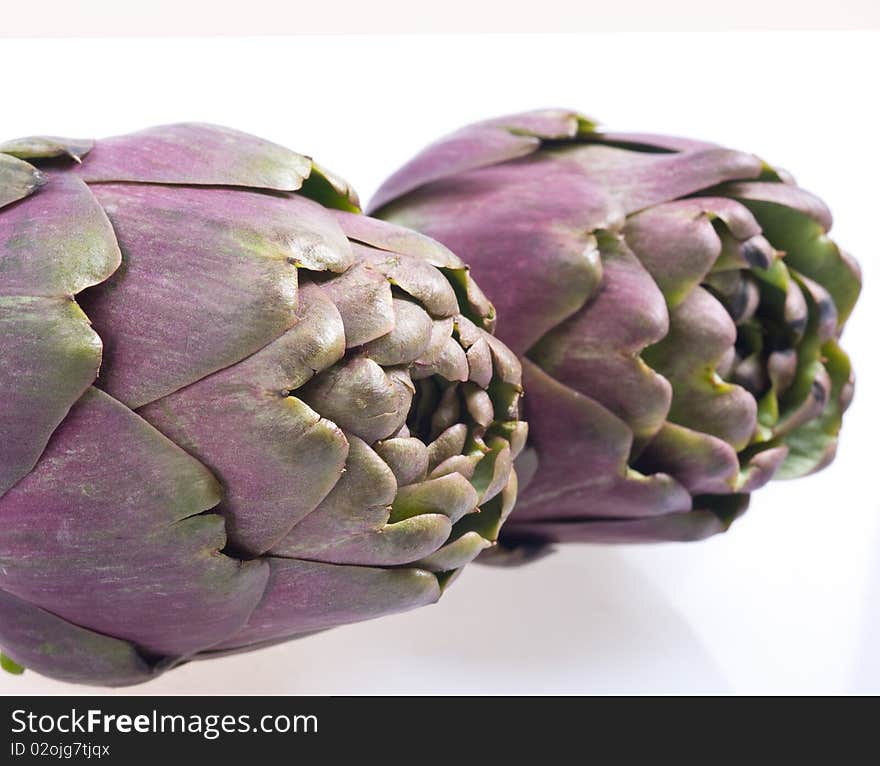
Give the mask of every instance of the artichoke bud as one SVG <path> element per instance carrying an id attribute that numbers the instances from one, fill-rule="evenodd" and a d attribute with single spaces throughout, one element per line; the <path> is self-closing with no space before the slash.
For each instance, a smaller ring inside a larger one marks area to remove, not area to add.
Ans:
<path id="1" fill-rule="evenodd" d="M 843 414 L 853 395 L 852 370 L 837 341 L 862 287 L 858 265 L 829 238 L 831 215 L 820 199 L 798 187 L 791 176 L 750 154 L 691 139 L 601 131 L 594 121 L 567 110 L 546 110 L 493 119 L 465 127 L 429 146 L 385 181 L 368 208 L 375 216 L 416 229 L 442 242 L 464 259 L 498 310 L 498 336 L 522 359 L 530 442 L 519 458 L 520 500 L 502 532 L 503 549 L 568 541 L 631 542 L 699 539 L 725 530 L 748 506 L 750 494 L 772 478 L 794 478 L 822 469 L 833 459 Z"/>
<path id="2" fill-rule="evenodd" d="M 136 684 L 185 661 L 236 652 L 434 602 L 461 567 L 494 543 L 517 494 L 512 458 L 526 438 L 518 410 L 522 371 L 517 357 L 491 335 L 494 310 L 456 255 L 421 234 L 362 215 L 349 184 L 295 152 L 243 133 L 211 125 L 181 123 L 94 142 L 42 136 L 0 144 L 0 414 L 0 560 L 0 646 L 13 662 L 63 680 L 104 685 Z"/>

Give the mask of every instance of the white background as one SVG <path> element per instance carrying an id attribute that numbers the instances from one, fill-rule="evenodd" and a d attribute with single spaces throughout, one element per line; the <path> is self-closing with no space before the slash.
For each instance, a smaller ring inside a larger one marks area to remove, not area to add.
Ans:
<path id="1" fill-rule="evenodd" d="M 696 136 L 752 151 L 794 172 L 800 183 L 824 196 L 836 215 L 834 234 L 862 263 L 867 288 L 843 339 L 858 371 L 857 398 L 848 414 L 837 462 L 816 477 L 765 487 L 754 496 L 751 511 L 726 535 L 699 544 L 625 547 L 573 546 L 532 566 L 511 571 L 471 565 L 439 604 L 419 611 L 348 627 L 259 652 L 184 667 L 128 693 L 682 693 L 880 693 L 880 500 L 877 493 L 880 371 L 876 351 L 880 326 L 877 101 L 880 33 L 858 33 L 771 33 L 556 36 L 328 37 L 192 40 L 0 40 L 0 139 L 38 133 L 96 137 L 189 118 L 223 123 L 258 134 L 309 154 L 354 183 L 365 201 L 386 175 L 432 138 L 476 119 L 545 105 L 583 109 L 609 127 Z M 0 674 L 0 694 L 83 692 L 28 673 L 19 678 Z"/>
<path id="2" fill-rule="evenodd" d="M 337 0 L 333 2 L 292 2 L 288 0 L 189 0 L 40 0 L 38 13 L 30 3 L 2 0 L 3 10 L 0 20 L 0 37 L 137 36 L 231 36 L 244 35 L 490 32 L 495 33 L 646 31 L 662 29 L 682 31 L 748 29 L 862 29 L 880 26 L 880 5 L 874 0 L 834 0 L 833 4 L 816 0 L 740 0 L 725 4 L 700 0 L 577 0 L 541 0 L 537 2 L 502 0 L 444 0 L 440 2 L 413 2 L 409 0 Z"/>

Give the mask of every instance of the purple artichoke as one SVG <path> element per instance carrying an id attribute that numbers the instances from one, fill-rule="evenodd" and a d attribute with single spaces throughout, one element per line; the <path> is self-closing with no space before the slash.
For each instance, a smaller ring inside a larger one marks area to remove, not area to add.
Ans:
<path id="1" fill-rule="evenodd" d="M 358 214 L 353 192 L 306 157 L 254 137 L 210 125 L 183 124 L 95 142 L 33 137 L 0 145 L 0 452 L 0 645 L 12 660 L 59 679 L 109 685 L 137 683 L 181 662 L 241 650 L 434 602 L 454 574 L 494 540 L 517 492 L 512 460 L 525 442 L 525 425 L 517 418 L 521 371 L 518 359 L 491 335 L 494 312 L 457 256 L 424 236 Z"/>
<path id="2" fill-rule="evenodd" d="M 574 541 L 633 542 L 700 539 L 724 530 L 748 506 L 749 494 L 772 478 L 793 478 L 821 469 L 833 459 L 842 416 L 854 392 L 851 367 L 837 340 L 860 292 L 858 265 L 826 236 L 832 218 L 822 201 L 798 187 L 790 176 L 749 154 L 681 138 L 600 132 L 590 120 L 568 111 L 540 111 L 470 125 L 428 147 L 386 181 L 370 206 L 376 215 L 436 237 L 467 261 L 499 312 L 498 334 L 522 358 L 530 439 L 520 459 L 521 496 L 501 540 L 510 544 Z"/>

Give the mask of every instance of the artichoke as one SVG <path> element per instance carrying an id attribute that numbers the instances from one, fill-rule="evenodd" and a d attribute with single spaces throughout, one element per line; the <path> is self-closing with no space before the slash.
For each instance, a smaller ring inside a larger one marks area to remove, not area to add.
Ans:
<path id="1" fill-rule="evenodd" d="M 189 659 L 213 657 L 433 602 L 458 570 L 494 540 L 517 492 L 512 460 L 526 440 L 518 415 L 521 369 L 516 357 L 492 336 L 493 310 L 457 256 L 423 236 L 359 214 L 357 199 L 345 184 L 303 156 L 260 139 L 217 126 L 182 123 L 95 142 L 42 137 L 0 143 L 0 471 L 0 645 L 11 660 L 58 679 L 108 685 L 135 684 Z"/>
<path id="2" fill-rule="evenodd" d="M 860 291 L 858 265 L 827 237 L 832 218 L 822 201 L 797 186 L 791 176 L 748 154 L 697 141 L 663 136 L 601 132 L 591 120 L 570 111 L 547 110 L 473 124 L 429 146 L 385 182 L 370 205 L 375 215 L 435 237 L 468 261 L 499 313 L 498 334 L 522 360 L 530 438 L 519 462 L 521 496 L 501 539 L 512 547 L 567 541 L 634 542 L 700 539 L 724 530 L 748 505 L 750 493 L 772 478 L 794 478 L 819 470 L 833 459 L 842 416 L 854 392 L 850 363 L 837 341 Z"/>

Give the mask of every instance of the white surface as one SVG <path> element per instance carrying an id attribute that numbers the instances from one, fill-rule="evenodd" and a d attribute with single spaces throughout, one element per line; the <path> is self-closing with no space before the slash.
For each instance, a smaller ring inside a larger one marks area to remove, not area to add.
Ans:
<path id="1" fill-rule="evenodd" d="M 508 0 L 446 0 L 442 2 L 414 3 L 409 0 L 376 0 L 342 3 L 308 3 L 280 0 L 186 0 L 41 0 L 39 14 L 28 3 L 12 2 L 4 4 L 0 37 L 190 36 L 429 33 L 527 33 L 540 32 L 673 31 L 755 29 L 809 30 L 880 28 L 880 5 L 874 0 L 835 0 L 834 4 L 796 0 L 737 0 L 724 6 L 702 0 L 616 0 L 612 4 L 601 0 L 541 0 L 540 6 L 512 3 Z"/>
<path id="2" fill-rule="evenodd" d="M 755 152 L 794 172 L 801 184 L 820 193 L 836 213 L 835 235 L 864 265 L 866 290 L 843 339 L 859 374 L 837 462 L 816 477 L 768 486 L 754 495 L 752 509 L 728 534 L 700 544 L 626 548 L 574 547 L 518 571 L 471 565 L 439 605 L 237 657 L 187 666 L 130 693 L 557 693 L 602 692 L 823 693 L 880 692 L 880 541 L 877 430 L 880 425 L 880 370 L 876 353 L 880 311 L 877 193 L 878 164 L 876 77 L 880 67 L 880 33 L 768 34 L 536 37 L 381 37 L 224 40 L 0 41 L 0 71 L 4 71 L 2 138 L 29 134 L 106 135 L 164 122 L 197 119 L 229 124 L 310 154 L 354 183 L 366 200 L 383 177 L 429 140 L 468 121 L 549 104 L 583 109 L 614 128 L 692 135 Z M 70 687 L 28 673 L 19 679 L 0 673 L 0 693 L 70 693 Z"/>

